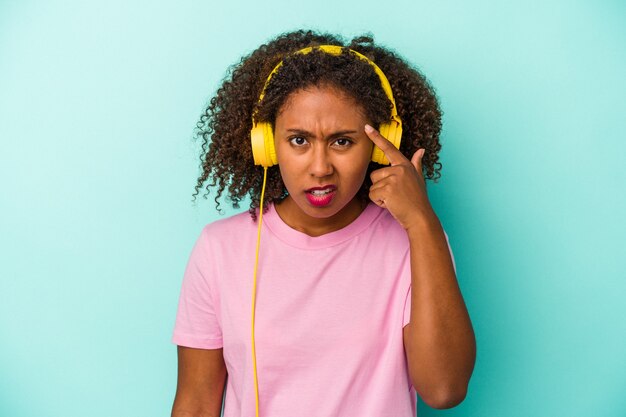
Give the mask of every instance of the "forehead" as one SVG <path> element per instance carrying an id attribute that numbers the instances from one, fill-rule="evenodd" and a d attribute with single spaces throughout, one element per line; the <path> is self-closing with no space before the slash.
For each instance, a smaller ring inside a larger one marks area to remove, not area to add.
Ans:
<path id="1" fill-rule="evenodd" d="M 335 87 L 313 86 L 304 89 L 300 89 L 290 94 L 277 114 L 276 127 L 297 124 L 305 124 L 316 125 L 320 123 L 335 125 L 356 124 L 366 124 L 365 108 L 345 92 Z"/>

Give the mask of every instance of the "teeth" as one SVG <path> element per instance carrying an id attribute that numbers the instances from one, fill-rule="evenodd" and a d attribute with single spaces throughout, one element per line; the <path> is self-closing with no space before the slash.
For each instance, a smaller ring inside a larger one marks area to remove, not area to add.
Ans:
<path id="1" fill-rule="evenodd" d="M 327 189 L 325 190 L 312 190 L 311 193 L 312 194 L 316 196 L 323 196 L 331 192 L 333 190 L 331 189 Z"/>

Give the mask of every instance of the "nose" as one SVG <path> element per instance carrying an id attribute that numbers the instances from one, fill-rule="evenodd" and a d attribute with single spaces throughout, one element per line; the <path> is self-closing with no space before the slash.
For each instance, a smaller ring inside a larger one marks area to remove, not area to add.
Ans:
<path id="1" fill-rule="evenodd" d="M 311 159 L 309 169 L 311 176 L 322 178 L 331 175 L 333 172 L 333 167 L 332 162 L 328 153 L 326 146 L 319 144 L 322 146 L 314 146 L 311 153 Z"/>

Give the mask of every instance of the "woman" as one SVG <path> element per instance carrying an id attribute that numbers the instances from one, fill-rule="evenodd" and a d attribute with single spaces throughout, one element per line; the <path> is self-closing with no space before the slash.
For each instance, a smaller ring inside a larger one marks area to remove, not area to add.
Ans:
<path id="1" fill-rule="evenodd" d="M 438 162 L 440 114 L 435 95 L 424 77 L 390 51 L 375 45 L 370 37 L 355 38 L 346 46 L 337 36 L 300 31 L 281 35 L 242 59 L 211 101 L 198 126 L 203 139 L 202 172 L 195 189 L 217 186 L 216 204 L 225 191 L 235 207 L 248 196 L 251 210 L 207 225 L 196 242 L 185 271 L 173 341 L 179 348 L 179 376 L 172 416 L 219 416 L 224 398 L 224 416 L 415 416 L 417 394 L 433 408 L 450 408 L 464 400 L 475 359 L 475 342 L 471 323 L 456 280 L 454 266 L 446 236 L 428 200 L 424 178 L 437 179 L 441 166 Z"/>

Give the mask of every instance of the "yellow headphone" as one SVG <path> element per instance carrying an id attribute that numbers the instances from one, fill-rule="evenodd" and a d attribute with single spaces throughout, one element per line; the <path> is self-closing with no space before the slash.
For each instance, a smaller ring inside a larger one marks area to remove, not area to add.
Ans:
<path id="1" fill-rule="evenodd" d="M 257 123 L 253 114 L 253 126 L 251 130 L 251 142 L 254 160 L 254 164 L 269 167 L 277 164 L 273 130 L 271 124 L 267 122 L 263 122 Z M 379 130 L 382 136 L 388 139 L 397 148 L 399 148 L 402 134 L 402 123 L 397 111 L 390 84 L 388 80 L 382 71 L 375 63 L 365 56 L 353 50 L 349 50 L 361 59 L 368 63 L 372 66 L 379 77 L 384 91 L 392 104 L 392 112 L 390 121 L 380 125 Z M 316 48 L 331 55 L 340 55 L 343 47 L 334 45 L 322 45 L 314 47 L 308 47 L 295 52 L 297 54 L 308 54 Z M 380 148 L 374 145 L 371 159 L 374 162 L 385 165 L 390 163 Z M 265 95 L 265 91 L 273 75 L 279 70 L 283 63 L 281 60 L 275 67 L 269 75 L 266 81 L 258 101 L 260 103 Z"/>
<path id="2" fill-rule="evenodd" d="M 252 302 L 251 335 L 251 346 L 253 362 L 253 367 L 255 402 L 255 415 L 259 417 L 259 397 L 256 356 L 255 325 L 256 296 L 258 263 L 261 233 L 263 218 L 263 206 L 268 167 L 277 164 L 272 125 L 266 122 L 257 123 L 253 114 L 253 127 L 251 131 L 251 139 L 254 161 L 256 165 L 264 166 L 263 184 L 261 193 L 254 268 L 253 275 Z M 380 125 L 379 132 L 399 149 L 402 133 L 402 124 L 398 115 L 390 84 L 383 72 L 374 62 L 358 52 L 351 50 L 356 55 L 371 65 L 375 70 L 381 81 L 382 87 L 393 106 L 390 121 Z M 372 161 L 385 165 L 390 163 L 381 149 L 375 146 L 372 153 Z M 340 55 L 343 47 L 332 45 L 322 45 L 315 48 L 333 55 Z M 267 79 L 258 101 L 260 103 L 265 95 L 265 91 L 272 77 L 282 65 L 282 61 L 275 66 Z M 295 52 L 303 54 L 309 54 L 315 47 L 308 47 Z"/>

